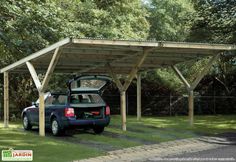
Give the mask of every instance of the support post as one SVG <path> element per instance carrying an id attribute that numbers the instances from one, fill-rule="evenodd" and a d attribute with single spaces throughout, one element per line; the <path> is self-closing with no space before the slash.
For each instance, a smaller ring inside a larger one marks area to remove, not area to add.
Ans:
<path id="1" fill-rule="evenodd" d="M 39 135 L 41 136 L 45 136 L 45 114 L 44 116 L 45 112 L 45 108 L 44 99 L 44 94 L 43 92 L 39 92 Z"/>
<path id="2" fill-rule="evenodd" d="M 8 72 L 4 72 L 4 127 L 7 128 L 9 127 L 9 77 Z"/>
<path id="3" fill-rule="evenodd" d="M 41 90 L 42 85 L 35 70 L 34 66 L 30 62 L 26 62 L 26 64 L 35 84 L 35 86 L 36 86 L 39 93 L 39 135 L 41 136 L 45 136 L 45 118 L 44 111 L 45 113 L 44 98 L 44 94 Z"/>
<path id="4" fill-rule="evenodd" d="M 126 91 L 121 91 L 120 94 L 120 100 L 121 108 L 122 122 L 122 130 L 125 131 L 126 131 Z"/>
<path id="5" fill-rule="evenodd" d="M 141 119 L 141 75 L 139 72 L 137 75 L 137 120 L 140 121 Z"/>
<path id="6" fill-rule="evenodd" d="M 177 67 L 173 65 L 172 68 L 176 74 L 185 86 L 189 94 L 188 100 L 189 112 L 189 122 L 192 127 L 194 123 L 194 90 L 197 86 L 201 80 L 207 73 L 210 69 L 214 62 L 219 58 L 220 54 L 220 53 L 211 58 L 210 60 L 204 68 L 204 69 L 197 74 L 197 76 L 194 81 L 190 84 L 182 74 Z"/>
<path id="7" fill-rule="evenodd" d="M 152 49 L 153 48 L 147 48 L 149 49 L 144 49 L 142 55 L 139 57 L 137 62 L 136 63 L 132 68 L 128 76 L 128 78 L 123 85 L 122 85 L 120 81 L 114 72 L 110 64 L 108 63 L 107 62 L 107 67 L 108 71 L 115 82 L 117 87 L 119 88 L 120 94 L 120 103 L 121 107 L 122 123 L 122 130 L 125 131 L 126 131 L 126 91 L 128 88 L 130 84 L 145 60 L 148 54 Z"/>
<path id="8" fill-rule="evenodd" d="M 188 104 L 189 102 L 189 120 L 190 126 L 193 126 L 194 120 L 194 94 L 193 90 L 190 90 L 189 93 Z"/>

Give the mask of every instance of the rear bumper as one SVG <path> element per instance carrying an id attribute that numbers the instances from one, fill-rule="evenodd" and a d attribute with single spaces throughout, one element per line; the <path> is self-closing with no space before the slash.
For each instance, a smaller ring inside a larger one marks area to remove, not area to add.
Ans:
<path id="1" fill-rule="evenodd" d="M 105 118 L 101 119 L 91 119 L 81 120 L 77 120 L 74 118 L 68 118 L 64 120 L 62 126 L 64 129 L 75 128 L 86 128 L 84 127 L 89 128 L 89 127 L 91 128 L 96 126 L 100 126 L 104 127 L 108 126 L 108 125 L 110 121 L 110 116 L 106 116 Z"/>

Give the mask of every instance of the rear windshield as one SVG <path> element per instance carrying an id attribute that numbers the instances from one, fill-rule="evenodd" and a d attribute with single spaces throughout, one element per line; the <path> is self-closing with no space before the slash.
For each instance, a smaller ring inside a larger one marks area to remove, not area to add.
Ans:
<path id="1" fill-rule="evenodd" d="M 104 103 L 104 102 L 100 96 L 101 95 L 95 94 L 71 94 L 70 103 L 70 105 L 75 106 L 78 104 L 97 104 Z"/>

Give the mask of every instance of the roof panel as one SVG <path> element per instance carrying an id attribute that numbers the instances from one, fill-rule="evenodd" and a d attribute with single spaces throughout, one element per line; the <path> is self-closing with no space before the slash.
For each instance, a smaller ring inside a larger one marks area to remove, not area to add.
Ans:
<path id="1" fill-rule="evenodd" d="M 178 42 L 166 42 L 144 41 L 111 40 L 99 39 L 73 39 L 67 38 L 22 59 L 0 70 L 1 73 L 6 71 L 13 72 L 27 72 L 28 70 L 25 64 L 28 60 L 34 65 L 36 70 L 40 72 L 46 72 L 55 49 L 60 47 L 61 55 L 58 64 L 55 69 L 55 73 L 99 73 L 106 74 L 107 72 L 106 64 L 109 63 L 114 67 L 116 73 L 129 73 L 131 69 L 135 64 L 140 56 L 142 56 L 144 50 L 149 49 L 151 50 L 147 56 L 140 70 L 145 70 L 167 66 L 193 59 L 215 55 L 219 53 L 236 49 L 235 45 L 217 44 L 196 43 Z"/>

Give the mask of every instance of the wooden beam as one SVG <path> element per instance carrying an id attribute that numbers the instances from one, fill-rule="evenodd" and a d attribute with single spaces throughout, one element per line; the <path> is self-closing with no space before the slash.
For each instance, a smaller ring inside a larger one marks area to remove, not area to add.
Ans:
<path id="1" fill-rule="evenodd" d="M 139 69 L 145 60 L 150 50 L 153 50 L 150 48 L 148 49 L 144 49 L 143 53 L 136 63 L 134 67 L 132 69 L 130 73 L 128 78 L 125 83 L 124 86 L 123 85 L 125 91 L 127 90 L 130 84 L 137 73 Z"/>
<path id="2" fill-rule="evenodd" d="M 189 102 L 189 112 L 188 110 L 189 116 L 189 120 L 190 126 L 193 126 L 194 122 L 194 94 L 193 90 L 190 90 L 189 93 L 188 104 Z"/>
<path id="3" fill-rule="evenodd" d="M 54 50 L 59 47 L 65 46 L 71 43 L 71 39 L 70 38 L 66 38 L 66 39 L 60 41 L 52 45 L 41 50 L 26 57 L 6 67 L 0 70 L 1 74 L 2 73 L 6 71 L 12 70 L 25 64 L 25 63 L 38 58 L 43 56 L 44 55 L 48 54 Z"/>
<path id="4" fill-rule="evenodd" d="M 113 69 L 109 63 L 107 63 L 107 67 L 109 75 L 111 76 L 119 90 L 121 93 L 123 90 L 123 86 L 116 74 L 114 73 Z"/>
<path id="5" fill-rule="evenodd" d="M 220 54 L 215 55 L 217 56 L 213 56 L 203 70 L 199 72 L 196 78 L 192 84 L 191 85 L 191 90 L 194 90 L 202 79 L 208 72 L 217 59 L 219 58 Z"/>
<path id="6" fill-rule="evenodd" d="M 111 61 L 108 63 L 112 64 L 118 61 L 121 61 L 126 60 L 133 57 L 137 57 L 140 53 L 141 52 L 134 52 L 136 53 L 131 52 L 133 53 L 128 53 L 127 56 L 123 57 L 122 58 Z M 100 63 L 96 65 L 89 67 L 88 68 L 83 70 L 77 71 L 77 73 L 84 73 L 94 69 L 98 69 L 96 68 L 106 66 L 107 62 L 105 63 Z"/>
<path id="7" fill-rule="evenodd" d="M 39 135 L 41 136 L 45 136 L 45 108 L 44 97 L 44 93 L 40 92 L 39 95 Z"/>
<path id="8" fill-rule="evenodd" d="M 175 65 L 173 65 L 171 66 L 174 71 L 179 78 L 185 86 L 187 90 L 190 89 L 191 86 L 190 85 L 188 82 L 179 70 Z"/>
<path id="9" fill-rule="evenodd" d="M 110 40 L 106 39 L 108 40 L 102 39 L 73 39 L 72 42 L 76 44 L 85 45 L 87 44 L 92 45 L 98 45 L 109 46 L 107 45 L 112 46 L 121 46 L 122 49 L 122 46 L 126 47 L 130 47 L 131 50 L 133 46 L 134 47 L 157 47 L 159 46 L 159 42 L 140 41 L 133 41 L 117 40 Z"/>
<path id="10" fill-rule="evenodd" d="M 147 41 L 137 41 L 121 40 L 117 40 L 99 39 L 73 39 L 72 42 L 76 44 L 85 45 L 87 44 L 90 45 L 116 46 L 141 47 L 149 47 L 168 48 L 179 48 L 200 49 L 219 50 L 232 50 L 236 49 L 236 48 L 234 45 L 222 44 L 218 44 L 202 43 L 198 43 L 180 42 L 165 42 L 161 41 L 157 42 Z"/>
<path id="11" fill-rule="evenodd" d="M 37 74 L 34 67 L 30 62 L 26 62 L 26 64 L 30 73 L 33 80 L 38 91 L 40 91 L 41 87 L 42 86 Z"/>
<path id="12" fill-rule="evenodd" d="M 192 49 L 196 50 L 197 49 L 214 50 L 232 50 L 234 48 L 233 45 L 223 44 L 218 44 L 202 43 L 191 43 L 187 42 L 189 43 L 183 42 L 160 42 L 160 46 L 164 48 L 173 48 L 188 49 Z"/>
<path id="13" fill-rule="evenodd" d="M 7 128 L 9 127 L 9 77 L 8 72 L 4 72 L 4 127 Z"/>
<path id="14" fill-rule="evenodd" d="M 121 109 L 122 123 L 122 130 L 125 131 L 126 131 L 126 91 L 122 91 L 121 93 L 120 91 L 120 99 Z"/>
<path id="15" fill-rule="evenodd" d="M 141 75 L 139 72 L 137 75 L 137 120 L 140 121 L 141 119 Z"/>
<path id="16" fill-rule="evenodd" d="M 53 55 L 48 68 L 46 74 L 42 83 L 41 91 L 44 92 L 48 84 L 54 70 L 60 57 L 60 53 L 61 54 L 59 47 L 58 49 L 57 47 Z"/>

